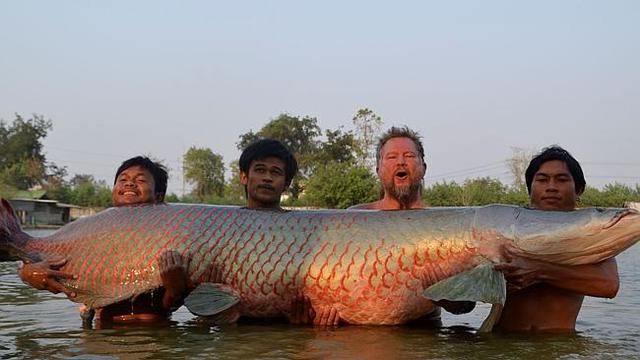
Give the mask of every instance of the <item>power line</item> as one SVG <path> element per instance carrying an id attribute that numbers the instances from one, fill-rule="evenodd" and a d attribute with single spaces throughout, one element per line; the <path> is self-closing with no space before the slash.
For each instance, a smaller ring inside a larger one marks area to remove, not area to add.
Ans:
<path id="1" fill-rule="evenodd" d="M 495 162 L 479 166 L 464 169 L 456 170 L 439 174 L 431 176 L 434 177 L 439 177 L 453 175 L 453 174 L 462 173 L 470 171 L 477 170 L 489 167 L 493 168 L 505 165 L 503 161 L 497 161 L 499 162 Z"/>
<path id="2" fill-rule="evenodd" d="M 452 178 L 458 178 L 467 176 L 475 174 L 479 174 L 484 172 L 491 171 L 503 168 L 504 164 L 502 165 L 498 165 L 477 170 L 470 171 L 466 171 L 462 172 L 463 171 L 453 172 L 449 173 L 449 175 L 444 175 L 442 174 L 438 176 L 425 177 L 425 181 L 434 181 L 447 179 Z"/>
<path id="3" fill-rule="evenodd" d="M 634 162 L 584 162 L 581 164 L 585 165 L 606 166 L 640 166 L 640 163 Z"/>

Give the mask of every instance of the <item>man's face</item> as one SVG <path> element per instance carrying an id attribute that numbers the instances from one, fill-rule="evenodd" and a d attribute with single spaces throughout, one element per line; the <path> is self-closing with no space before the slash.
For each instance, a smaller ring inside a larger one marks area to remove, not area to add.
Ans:
<path id="1" fill-rule="evenodd" d="M 246 186 L 248 195 L 247 204 L 248 208 L 275 208 L 279 207 L 281 194 L 285 189 L 285 169 L 286 165 L 284 161 L 276 157 L 269 157 L 252 161 L 247 174 L 241 171 L 240 175 L 241 183 Z"/>
<path id="2" fill-rule="evenodd" d="M 543 210 L 574 210 L 576 206 L 578 194 L 576 194 L 574 180 L 565 162 L 558 160 L 550 160 L 542 164 L 537 172 L 534 174 L 531 186 L 530 207 Z"/>
<path id="3" fill-rule="evenodd" d="M 114 185 L 112 192 L 112 200 L 113 206 L 121 206 L 148 203 L 153 203 L 163 200 L 156 197 L 155 190 L 155 183 L 153 177 L 149 171 L 137 165 L 135 165 L 126 169 L 119 174 Z"/>
<path id="4" fill-rule="evenodd" d="M 426 167 L 414 143 L 410 138 L 402 137 L 390 138 L 384 145 L 381 150 L 381 157 L 379 162 L 377 171 L 380 178 L 386 194 L 390 195 L 401 202 L 411 201 L 419 192 L 422 185 L 422 180 L 425 174 Z"/>

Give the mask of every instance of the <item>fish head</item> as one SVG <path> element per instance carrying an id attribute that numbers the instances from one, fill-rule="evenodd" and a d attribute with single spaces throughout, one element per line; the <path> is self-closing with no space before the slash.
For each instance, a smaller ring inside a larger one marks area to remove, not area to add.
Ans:
<path id="1" fill-rule="evenodd" d="M 537 259 L 576 265 L 600 262 L 620 253 L 640 240 L 640 213 L 632 209 L 608 208 L 588 208 L 572 211 L 548 211 L 523 209 L 516 214 L 511 231 L 512 238 L 518 247 L 530 253 L 536 254 Z"/>
<path id="2" fill-rule="evenodd" d="M 612 247 L 620 249 L 619 252 L 633 245 L 640 240 L 640 212 L 634 209 L 625 208 L 621 209 L 609 208 L 596 208 L 594 209 L 588 209 L 591 215 L 591 220 L 588 224 L 586 229 L 587 235 L 599 240 L 606 246 Z"/>

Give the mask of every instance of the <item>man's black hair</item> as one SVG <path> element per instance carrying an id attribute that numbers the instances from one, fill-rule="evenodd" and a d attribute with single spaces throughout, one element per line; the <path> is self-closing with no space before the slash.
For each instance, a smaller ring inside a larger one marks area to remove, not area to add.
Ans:
<path id="1" fill-rule="evenodd" d="M 528 193 L 531 194 L 531 187 L 535 173 L 539 170 L 543 163 L 554 160 L 563 161 L 567 166 L 575 184 L 575 193 L 580 195 L 585 191 L 586 181 L 582 169 L 578 161 L 567 151 L 561 147 L 556 145 L 554 145 L 544 149 L 538 154 L 534 156 L 525 172 L 525 176 Z"/>
<path id="2" fill-rule="evenodd" d="M 119 175 L 127 169 L 133 166 L 138 166 L 150 172 L 153 177 L 155 186 L 155 194 L 161 194 L 162 196 L 166 195 L 168 175 L 167 171 L 164 165 L 153 161 L 145 156 L 136 156 L 123 162 L 117 170 L 115 177 L 114 184 L 116 183 Z"/>
<path id="3" fill-rule="evenodd" d="M 298 165 L 295 158 L 289 149 L 278 140 L 270 139 L 262 139 L 252 143 L 244 149 L 239 160 L 239 169 L 247 175 L 252 161 L 264 159 L 268 157 L 277 157 L 285 163 L 285 186 L 288 187 L 298 170 Z"/>

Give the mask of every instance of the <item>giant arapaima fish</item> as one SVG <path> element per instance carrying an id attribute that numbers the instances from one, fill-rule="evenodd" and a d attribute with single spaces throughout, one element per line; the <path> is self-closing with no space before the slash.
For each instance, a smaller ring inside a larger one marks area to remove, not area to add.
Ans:
<path id="1" fill-rule="evenodd" d="M 46 238 L 33 238 L 23 232 L 8 202 L 3 199 L 0 208 L 0 259 L 32 261 L 62 257 L 68 259 L 62 271 L 78 275 L 78 279 L 64 281 L 78 294 L 73 300 L 94 307 L 103 307 L 158 288 L 161 284 L 157 262 L 162 253 L 168 250 L 178 251 L 186 261 L 188 277 L 206 291 L 195 290 L 192 294 L 212 296 L 210 302 L 184 300 L 190 311 L 200 315 L 215 315 L 233 306 L 242 315 L 252 317 L 277 317 L 289 313 L 293 298 L 301 293 L 308 296 L 314 308 L 335 310 L 344 324 L 392 325 L 407 323 L 431 311 L 434 306 L 430 299 L 466 300 L 502 304 L 506 298 L 504 277 L 491 266 L 502 259 L 500 247 L 510 241 L 528 257 L 558 264 L 575 265 L 600 262 L 616 255 L 640 240 L 640 213 L 626 209 L 586 209 L 567 212 L 539 211 L 504 205 L 400 211 L 297 211 L 279 212 L 199 205 L 147 205 L 113 208 L 71 223 Z M 495 318 L 484 325 L 488 330 Z"/>

